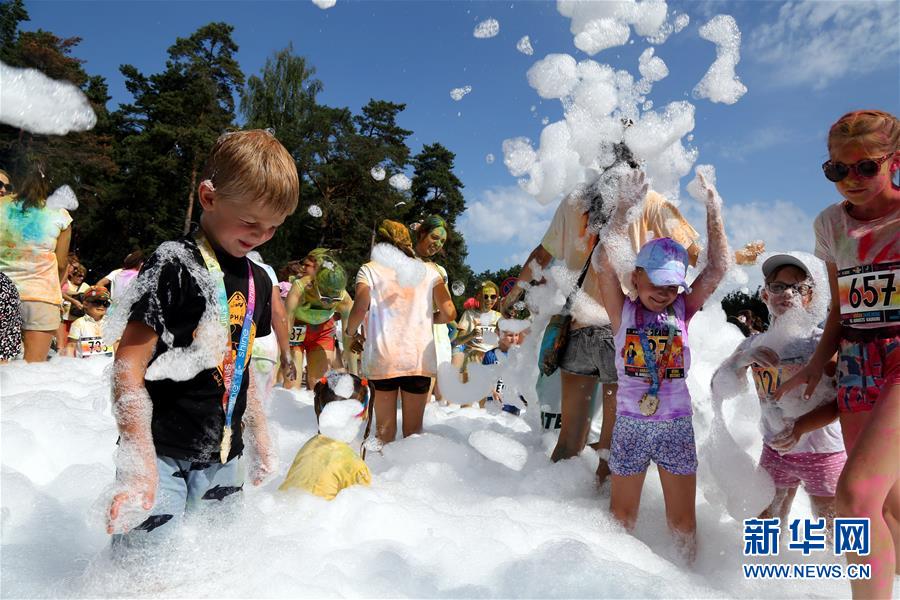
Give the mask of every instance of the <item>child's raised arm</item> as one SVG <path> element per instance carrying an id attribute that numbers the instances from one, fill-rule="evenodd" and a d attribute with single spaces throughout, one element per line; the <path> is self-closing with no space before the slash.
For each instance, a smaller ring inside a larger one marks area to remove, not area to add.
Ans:
<path id="1" fill-rule="evenodd" d="M 697 174 L 701 189 L 706 191 L 708 249 L 707 258 L 707 264 L 692 284 L 692 291 L 684 297 L 687 314 L 692 315 L 702 308 L 707 299 L 711 296 L 723 278 L 728 268 L 731 256 L 726 237 L 722 215 L 722 202 L 715 188 L 708 183 L 701 173 Z"/>
<path id="2" fill-rule="evenodd" d="M 644 173 L 638 170 L 634 170 L 620 179 L 616 207 L 605 236 L 598 245 L 591 260 L 591 268 L 596 272 L 602 302 L 609 316 L 612 329 L 614 333 L 619 329 L 625 297 L 619 278 L 629 275 L 622 269 L 616 269 L 616 263 L 622 260 L 613 260 L 613 254 L 617 257 L 622 253 L 633 251 L 628 237 L 627 228 L 629 221 L 629 213 L 634 208 L 640 207 L 646 196 L 648 187 L 644 180 Z M 600 235 L 605 234 L 601 230 Z"/>

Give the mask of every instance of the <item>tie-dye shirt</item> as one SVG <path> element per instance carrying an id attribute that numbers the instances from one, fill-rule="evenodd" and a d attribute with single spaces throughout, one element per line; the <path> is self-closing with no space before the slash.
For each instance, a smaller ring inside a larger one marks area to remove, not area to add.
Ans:
<path id="1" fill-rule="evenodd" d="M 848 214 L 845 201 L 828 207 L 817 216 L 814 225 L 816 240 L 815 255 L 826 262 L 835 264 L 837 271 L 842 323 L 846 326 L 866 329 L 900 325 L 900 232 L 900 203 L 890 212 L 881 218 L 865 221 L 858 220 Z"/>
<path id="2" fill-rule="evenodd" d="M 38 301 L 59 305 L 62 300 L 56 253 L 57 240 L 61 232 L 70 226 L 72 218 L 65 209 L 47 207 L 22 209 L 22 205 L 14 196 L 0 200 L 0 269 L 15 283 L 22 301 Z"/>

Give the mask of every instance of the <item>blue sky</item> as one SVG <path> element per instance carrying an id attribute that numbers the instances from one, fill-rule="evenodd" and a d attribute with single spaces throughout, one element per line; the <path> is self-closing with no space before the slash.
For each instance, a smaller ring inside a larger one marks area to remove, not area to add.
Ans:
<path id="1" fill-rule="evenodd" d="M 85 60 L 87 72 L 107 77 L 114 105 L 129 99 L 117 66 L 128 62 L 148 74 L 164 68 L 167 46 L 211 20 L 232 23 L 240 64 L 246 75 L 257 73 L 268 56 L 290 43 L 314 65 L 325 87 L 319 101 L 357 110 L 371 98 L 407 103 L 399 124 L 415 132 L 409 141 L 415 153 L 424 144 L 439 141 L 457 154 L 457 169 L 470 210 L 458 223 L 470 246 L 469 262 L 475 270 L 508 266 L 522 260 L 539 241 L 555 205 L 542 206 L 522 191 L 503 164 L 502 140 L 520 136 L 539 139 L 544 117 L 554 122 L 563 116 L 558 100 L 542 100 L 528 84 L 525 72 L 548 53 L 569 53 L 578 61 L 588 58 L 637 74 L 637 57 L 650 44 L 633 34 L 633 44 L 604 50 L 590 58 L 574 46 L 569 20 L 558 12 L 556 2 L 339 1 L 325 11 L 310 2 L 79 2 L 27 2 L 31 20 L 26 29 L 44 28 L 60 35 L 84 38 L 74 54 Z M 734 245 L 762 237 L 772 249 L 812 250 L 812 217 L 839 197 L 822 175 L 819 165 L 826 159 L 825 138 L 829 124 L 848 110 L 865 107 L 900 112 L 900 2 L 694 2 L 668 2 L 670 13 L 687 13 L 691 24 L 655 50 L 668 66 L 671 74 L 655 85 L 650 96 L 657 108 L 676 100 L 690 100 L 696 107 L 692 145 L 699 150 L 698 163 L 714 163 L 727 209 L 727 225 Z M 715 46 L 698 36 L 698 28 L 716 14 L 734 15 L 742 33 L 741 60 L 735 71 L 749 90 L 736 104 L 727 105 L 691 98 L 690 93 L 715 58 Z M 500 34 L 490 39 L 475 39 L 472 29 L 487 17 L 499 20 Z M 702 231 L 703 213 L 689 200 L 684 200 L 683 211 Z M 516 50 L 516 41 L 529 34 L 535 53 L 529 57 Z M 458 102 L 450 98 L 450 89 L 469 85 L 474 90 Z"/>

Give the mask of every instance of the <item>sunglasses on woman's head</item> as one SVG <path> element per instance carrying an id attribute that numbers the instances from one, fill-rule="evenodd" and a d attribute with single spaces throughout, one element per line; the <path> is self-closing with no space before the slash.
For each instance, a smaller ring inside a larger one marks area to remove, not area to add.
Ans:
<path id="1" fill-rule="evenodd" d="M 861 160 L 854 164 L 850 165 L 840 162 L 830 160 L 823 163 L 822 168 L 827 179 L 835 183 L 843 180 L 853 171 L 858 177 L 869 178 L 876 176 L 880 169 L 882 163 L 883 163 L 894 154 L 890 153 L 880 158 L 874 159 L 869 158 Z"/>

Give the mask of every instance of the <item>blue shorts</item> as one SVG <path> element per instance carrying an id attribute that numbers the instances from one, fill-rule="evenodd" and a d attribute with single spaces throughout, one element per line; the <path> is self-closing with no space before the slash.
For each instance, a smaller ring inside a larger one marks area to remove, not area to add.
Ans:
<path id="1" fill-rule="evenodd" d="M 678 475 L 690 475 L 696 472 L 698 463 L 691 416 L 684 416 L 669 420 L 657 420 L 641 419 L 623 415 L 617 415 L 613 432 L 610 453 L 609 468 L 612 473 L 619 476 L 628 476 L 646 472 L 651 460 L 670 473 Z"/>
<path id="2" fill-rule="evenodd" d="M 224 503 L 231 504 L 242 492 L 245 477 L 242 457 L 238 456 L 225 463 L 195 463 L 157 455 L 158 481 L 154 505 L 145 521 L 126 533 L 112 536 L 112 547 L 139 547 L 153 537 L 154 543 L 161 537 L 159 532 L 169 533 L 178 528 L 172 526 L 180 521 L 186 513 L 192 512 L 206 506 L 218 506 Z"/>

